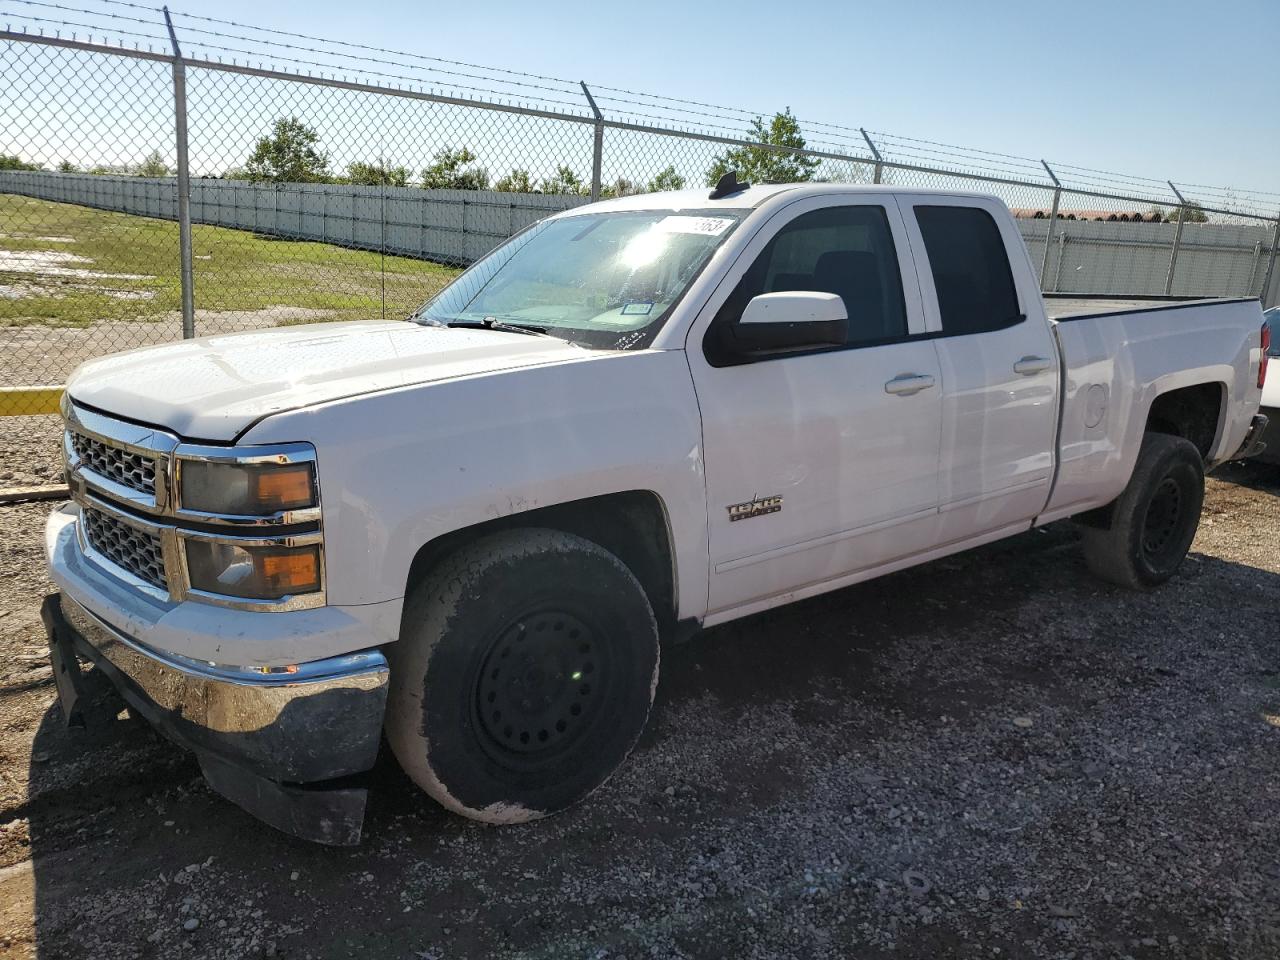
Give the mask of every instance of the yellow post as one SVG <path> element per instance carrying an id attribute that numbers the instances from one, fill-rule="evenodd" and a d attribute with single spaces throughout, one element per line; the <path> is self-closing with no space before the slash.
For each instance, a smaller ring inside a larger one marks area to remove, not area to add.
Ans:
<path id="1" fill-rule="evenodd" d="M 0 387 L 0 417 L 58 413 L 63 389 L 61 385 L 49 386 L 21 387 Z"/>

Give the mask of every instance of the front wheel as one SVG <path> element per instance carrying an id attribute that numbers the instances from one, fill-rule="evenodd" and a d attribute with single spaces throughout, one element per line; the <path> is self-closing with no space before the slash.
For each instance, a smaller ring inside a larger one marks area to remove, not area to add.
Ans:
<path id="1" fill-rule="evenodd" d="M 1150 433 L 1145 436 L 1132 477 L 1112 508 L 1110 529 L 1084 528 L 1083 539 L 1084 556 L 1091 571 L 1102 579 L 1133 589 L 1150 589 L 1173 576 L 1189 550 L 1199 525 L 1204 493 L 1204 468 L 1199 452 L 1190 441 L 1171 435 Z"/>
<path id="2" fill-rule="evenodd" d="M 660 645 L 655 617 L 639 581 L 618 558 L 593 542 L 553 530 L 528 529 L 496 533 L 466 546 L 436 567 L 408 596 L 400 639 L 390 648 L 391 679 L 386 726 L 387 738 L 404 771 L 430 796 L 456 813 L 491 823 L 522 822 L 555 813 L 577 802 L 603 783 L 629 753 L 643 729 L 656 689 Z"/>

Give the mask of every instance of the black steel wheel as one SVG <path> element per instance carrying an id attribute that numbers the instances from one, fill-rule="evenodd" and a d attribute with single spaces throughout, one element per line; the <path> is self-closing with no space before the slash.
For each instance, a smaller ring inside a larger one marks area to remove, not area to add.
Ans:
<path id="1" fill-rule="evenodd" d="M 1147 505 L 1143 527 L 1142 542 L 1144 554 L 1148 559 L 1158 564 L 1163 556 L 1178 542 L 1179 523 L 1182 518 L 1183 500 L 1179 483 L 1171 476 L 1165 476 L 1161 480 Z"/>
<path id="2" fill-rule="evenodd" d="M 498 630 L 481 667 L 474 705 L 485 748 L 500 761 L 526 768 L 555 761 L 561 754 L 573 750 L 597 720 L 611 692 L 611 667 L 608 646 L 594 629 L 572 613 L 557 609 L 546 609 L 519 616 Z"/>
<path id="3" fill-rule="evenodd" d="M 1198 449 L 1188 441 L 1175 436 L 1152 433 L 1145 436 L 1136 466 L 1126 489 L 1109 509 L 1109 526 L 1085 528 L 1083 535 L 1084 554 L 1091 571 L 1103 579 L 1133 589 L 1148 589 L 1168 580 L 1177 570 L 1189 550 L 1199 524 L 1204 492 L 1204 469 Z"/>
<path id="4" fill-rule="evenodd" d="M 431 796 L 455 812 L 493 823 L 521 822 L 556 812 L 578 801 L 604 782 L 630 751 L 645 724 L 655 690 L 658 665 L 658 628 L 644 591 L 630 570 L 609 552 L 587 540 L 554 531 L 531 529 L 494 534 L 463 548 L 425 578 L 407 599 L 401 638 L 389 651 L 392 671 L 386 726 L 389 741 L 404 771 Z"/>

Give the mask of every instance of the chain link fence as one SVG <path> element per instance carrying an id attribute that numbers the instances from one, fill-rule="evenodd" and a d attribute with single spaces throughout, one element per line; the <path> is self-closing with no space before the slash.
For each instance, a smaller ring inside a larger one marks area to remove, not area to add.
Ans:
<path id="1" fill-rule="evenodd" d="M 1119 184 L 1085 168 L 1060 169 L 996 154 L 957 156 L 937 145 L 827 124 L 809 125 L 805 150 L 762 144 L 745 111 L 602 88 L 496 70 L 435 60 L 429 68 L 471 85 L 465 96 L 424 86 L 409 55 L 363 48 L 355 79 L 330 71 L 303 72 L 329 50 L 304 45 L 314 39 L 270 30 L 247 38 L 242 26 L 177 13 L 181 24 L 113 15 L 113 38 L 81 33 L 67 20 L 48 30 L 0 30 L 0 303 L 0 414 L 48 414 L 67 375 L 85 359 L 139 346 L 303 322 L 405 317 L 483 253 L 538 218 L 602 197 L 702 185 L 732 151 L 761 151 L 784 174 L 812 180 L 982 191 L 997 194 L 1015 211 L 1045 291 L 1077 294 L 1277 297 L 1276 257 L 1280 223 L 1275 216 L 1205 187 L 1194 199 L 1151 179 Z M 272 63 L 265 67 L 233 55 L 250 39 L 264 42 Z M 513 101 L 502 83 L 537 93 L 537 105 Z M 0 487 L 15 480 L 6 451 L 0 441 Z M 222 53 L 183 52 L 187 36 Z M 56 470 L 56 448 L 50 440 L 49 472 Z M 11 419 L 10 439 L 26 428 Z"/>

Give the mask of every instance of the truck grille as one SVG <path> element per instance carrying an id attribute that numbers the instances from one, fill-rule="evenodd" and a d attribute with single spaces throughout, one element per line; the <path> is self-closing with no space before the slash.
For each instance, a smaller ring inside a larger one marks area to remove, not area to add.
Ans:
<path id="1" fill-rule="evenodd" d="M 129 573 L 161 589 L 167 588 L 161 542 L 158 536 L 135 528 L 87 505 L 81 513 L 86 539 L 95 550 Z"/>
<path id="2" fill-rule="evenodd" d="M 139 492 L 154 496 L 156 459 L 140 454 L 130 452 L 76 432 L 71 432 L 71 444 L 76 456 L 89 471 Z"/>

